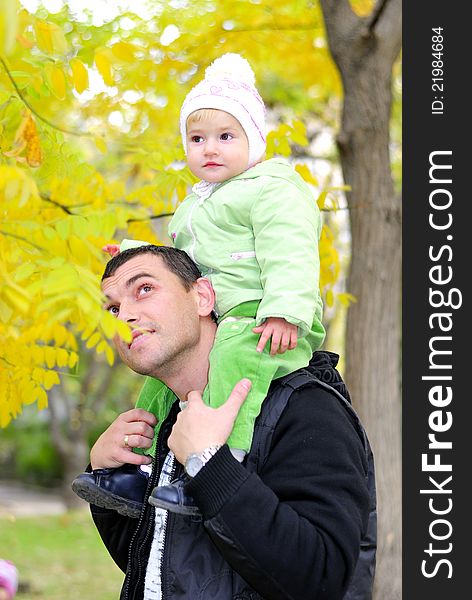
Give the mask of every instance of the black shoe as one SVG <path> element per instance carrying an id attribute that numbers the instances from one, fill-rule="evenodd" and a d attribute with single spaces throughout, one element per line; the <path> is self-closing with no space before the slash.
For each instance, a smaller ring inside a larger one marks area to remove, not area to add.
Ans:
<path id="1" fill-rule="evenodd" d="M 81 473 L 72 483 L 72 489 L 77 495 L 91 504 L 104 508 L 114 510 L 127 517 L 136 518 L 140 516 L 143 506 L 143 501 L 149 479 L 149 475 L 137 466 L 128 464 L 118 468 L 106 468 L 94 470 L 90 473 Z"/>
<path id="2" fill-rule="evenodd" d="M 189 478 L 186 474 L 172 481 L 169 485 L 155 487 L 148 499 L 149 503 L 156 507 L 163 508 L 178 514 L 194 516 L 201 516 L 201 513 L 194 500 L 185 490 L 185 485 L 189 482 Z"/>

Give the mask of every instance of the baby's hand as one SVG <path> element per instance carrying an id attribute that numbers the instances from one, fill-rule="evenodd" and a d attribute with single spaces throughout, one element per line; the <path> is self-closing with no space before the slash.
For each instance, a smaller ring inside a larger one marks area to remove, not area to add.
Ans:
<path id="1" fill-rule="evenodd" d="M 269 317 L 263 324 L 253 329 L 253 333 L 261 333 L 256 349 L 258 352 L 262 352 L 265 347 L 268 340 L 272 338 L 270 353 L 273 357 L 277 353 L 281 354 L 285 353 L 287 349 L 293 349 L 297 346 L 298 330 L 297 326 L 288 322 L 284 318 L 278 317 Z"/>
<path id="2" fill-rule="evenodd" d="M 116 244 L 108 244 L 102 247 L 103 251 L 108 253 L 112 257 L 113 257 L 120 253 L 120 246 Z"/>

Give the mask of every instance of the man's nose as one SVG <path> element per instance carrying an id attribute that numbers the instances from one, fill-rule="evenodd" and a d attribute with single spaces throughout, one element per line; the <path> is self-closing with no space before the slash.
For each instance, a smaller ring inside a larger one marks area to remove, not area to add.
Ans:
<path id="1" fill-rule="evenodd" d="M 128 323 L 133 323 L 138 320 L 138 316 L 134 308 L 133 303 L 123 302 L 120 304 L 118 317 L 119 319 Z"/>

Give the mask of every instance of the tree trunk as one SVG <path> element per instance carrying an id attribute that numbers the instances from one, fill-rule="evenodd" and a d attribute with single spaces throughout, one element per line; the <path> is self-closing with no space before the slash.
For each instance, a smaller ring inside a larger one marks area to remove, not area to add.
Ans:
<path id="1" fill-rule="evenodd" d="M 61 461 L 62 469 L 61 496 L 68 509 L 80 508 L 84 506 L 83 501 L 71 490 L 71 482 L 77 475 L 83 471 L 88 462 L 89 449 L 86 438 L 86 430 L 80 415 L 79 411 L 75 410 L 76 419 L 71 419 L 69 403 L 67 401 L 62 385 L 53 388 L 49 394 L 50 429 L 52 441 Z"/>
<path id="2" fill-rule="evenodd" d="M 401 31 L 401 9 L 399 0 L 378 2 L 370 18 L 360 18 L 353 14 L 347 1 L 322 1 L 331 53 L 341 73 L 344 90 L 342 125 L 337 139 L 344 179 L 351 189 L 347 196 L 350 214 L 352 253 L 347 285 L 357 301 L 349 307 L 346 329 L 346 380 L 355 405 L 366 428 L 373 449 L 376 467 L 378 511 L 378 547 L 375 598 L 382 600 L 396 600 L 401 597 L 401 460 L 400 342 L 401 326 L 400 300 L 401 282 L 401 208 L 399 199 L 395 197 L 390 167 L 389 146 L 389 128 L 391 104 L 391 75 L 393 63 L 400 49 Z"/>

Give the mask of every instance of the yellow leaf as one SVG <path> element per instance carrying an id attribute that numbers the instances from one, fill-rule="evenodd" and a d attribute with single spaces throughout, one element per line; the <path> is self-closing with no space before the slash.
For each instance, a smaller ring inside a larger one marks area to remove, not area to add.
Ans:
<path id="1" fill-rule="evenodd" d="M 76 91 L 80 94 L 88 87 L 89 83 L 88 71 L 84 64 L 78 58 L 74 58 L 70 60 L 70 64 L 72 72 L 72 78 L 74 87 Z"/>
<path id="2" fill-rule="evenodd" d="M 47 53 L 53 53 L 53 46 L 52 35 L 51 30 L 48 23 L 40 20 L 36 20 L 33 27 L 36 35 L 37 44 L 40 49 Z"/>
<path id="3" fill-rule="evenodd" d="M 113 338 L 117 331 L 117 321 L 109 312 L 104 310 L 101 315 L 100 322 L 101 327 L 106 337 Z"/>
<path id="4" fill-rule="evenodd" d="M 45 358 L 45 350 L 44 346 L 40 346 L 36 345 L 32 347 L 32 356 L 36 364 L 37 363 L 43 363 Z"/>
<path id="5" fill-rule="evenodd" d="M 318 197 L 317 202 L 317 203 L 320 210 L 324 209 L 325 207 L 326 200 L 327 196 L 327 191 L 323 191 L 323 193 L 322 191 Z"/>
<path id="6" fill-rule="evenodd" d="M 134 62 L 135 58 L 136 47 L 132 44 L 125 42 L 121 41 L 113 45 L 111 49 L 115 57 L 122 61 L 127 62 Z"/>
<path id="7" fill-rule="evenodd" d="M 107 146 L 102 136 L 95 136 L 94 140 L 97 148 L 104 155 L 107 151 Z"/>
<path id="8" fill-rule="evenodd" d="M 96 49 L 95 54 L 95 62 L 97 69 L 102 77 L 106 85 L 112 86 L 114 83 L 112 71 L 111 58 L 111 52 L 109 49 L 101 47 Z"/>
<path id="9" fill-rule="evenodd" d="M 67 350 L 63 348 L 57 348 L 56 353 L 56 363 L 58 367 L 63 367 L 67 366 L 69 357 Z"/>
<path id="10" fill-rule="evenodd" d="M 96 332 L 88 339 L 86 344 L 86 348 L 91 348 L 95 346 L 101 339 L 101 337 L 100 333 Z"/>
<path id="11" fill-rule="evenodd" d="M 4 301 L 0 299 L 0 321 L 7 323 L 9 322 L 13 314 L 13 309 L 8 306 Z"/>
<path id="12" fill-rule="evenodd" d="M 34 368 L 31 375 L 31 379 L 35 382 L 42 384 L 44 381 L 44 370 L 36 367 L 37 368 Z"/>
<path id="13" fill-rule="evenodd" d="M 66 81 L 65 76 L 63 71 L 60 67 L 55 64 L 46 64 L 45 71 L 49 87 L 53 93 L 58 99 L 63 100 L 66 95 Z"/>
<path id="14" fill-rule="evenodd" d="M 360 16 L 366 16 L 370 14 L 373 8 L 374 4 L 374 0 L 353 0 L 351 3 L 351 7 L 356 14 Z"/>
<path id="15" fill-rule="evenodd" d="M 53 347 L 47 346 L 46 345 L 45 352 L 45 357 L 46 365 L 51 369 L 55 366 L 56 362 L 56 354 Z"/>
<path id="16" fill-rule="evenodd" d="M 40 166 L 42 162 L 42 155 L 39 137 L 34 119 L 29 111 L 24 111 L 22 120 L 16 132 L 12 150 L 3 153 L 7 156 L 17 157 L 24 152 L 26 160 L 29 166 L 34 167 Z M 26 197 L 20 202 L 20 206 L 26 203 L 28 197 Z M 23 189 L 26 191 L 26 187 Z"/>
<path id="17" fill-rule="evenodd" d="M 47 278 L 44 279 L 44 289 L 50 297 L 59 296 L 63 295 L 65 291 L 71 291 L 69 290 L 77 291 L 80 287 L 80 283 L 77 272 L 72 265 L 65 265 L 56 269 L 48 274 Z"/>
<path id="18" fill-rule="evenodd" d="M 7 55 L 13 50 L 18 24 L 18 0 L 0 0 L 0 54 Z"/>
<path id="19" fill-rule="evenodd" d="M 8 287 L 7 285 L 3 290 L 4 296 L 11 306 L 18 312 L 22 314 L 26 314 L 30 308 L 30 304 L 27 298 L 24 297 L 18 290 L 17 285 L 16 287 L 11 281 Z"/>
<path id="20" fill-rule="evenodd" d="M 330 307 L 333 306 L 334 300 L 333 293 L 331 289 L 328 289 L 326 292 L 326 297 L 325 295 L 326 300 L 326 304 Z"/>
<path id="21" fill-rule="evenodd" d="M 122 321 L 118 320 L 116 320 L 116 330 L 117 332 L 125 342 L 131 342 L 132 338 L 132 331 L 128 324 Z"/>
<path id="22" fill-rule="evenodd" d="M 343 306 L 347 307 L 352 303 L 353 303 L 357 302 L 357 298 L 353 295 L 349 293 L 339 293 L 337 296 Z"/>
<path id="23" fill-rule="evenodd" d="M 52 370 L 49 370 L 45 372 L 43 380 L 43 384 L 45 389 L 47 390 L 51 389 L 54 385 L 61 383 L 60 382 L 59 376 L 57 372 Z"/>
<path id="24" fill-rule="evenodd" d="M 48 54 L 63 54 L 68 51 L 68 45 L 62 31 L 58 25 L 54 23 L 44 21 L 37 19 L 33 25 L 38 46 L 42 51 Z"/>
<path id="25" fill-rule="evenodd" d="M 102 340 L 98 345 L 96 349 L 96 351 L 98 354 L 103 353 L 106 349 L 107 345 L 106 341 Z"/>
<path id="26" fill-rule="evenodd" d="M 19 282 L 23 281 L 31 276 L 34 271 L 35 273 L 36 267 L 34 264 L 26 262 L 19 266 L 16 270 L 14 274 L 14 281 Z"/>
<path id="27" fill-rule="evenodd" d="M 68 364 L 69 368 L 73 368 L 77 363 L 78 359 L 78 354 L 75 352 L 70 352 L 69 355 Z"/>
<path id="28" fill-rule="evenodd" d="M 108 344 L 105 349 L 105 353 L 108 364 L 111 366 L 114 364 L 114 354 L 112 349 Z"/>
<path id="29" fill-rule="evenodd" d="M 48 406 L 48 397 L 46 391 L 39 387 L 37 388 L 36 389 L 36 396 L 39 410 L 42 410 Z"/>
<path id="30" fill-rule="evenodd" d="M 309 183 L 315 186 L 319 186 L 318 181 L 313 175 L 307 165 L 303 164 L 296 164 L 295 169 L 307 183 Z"/>

